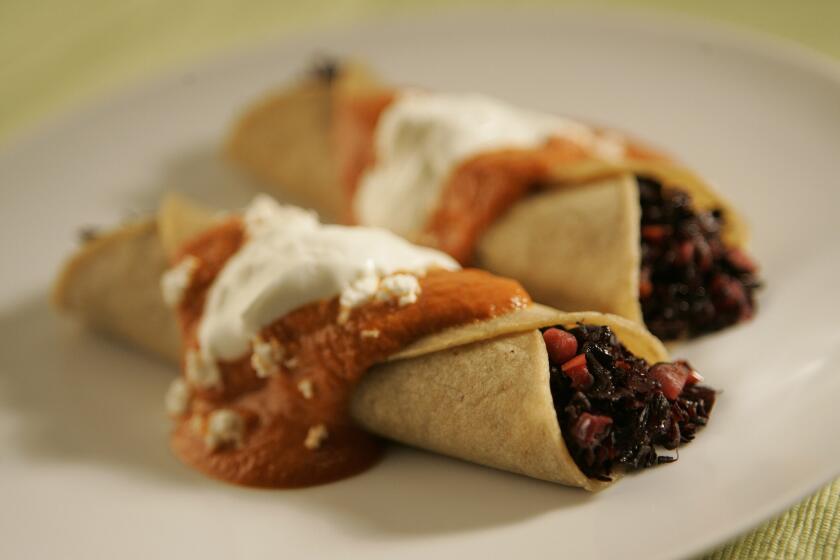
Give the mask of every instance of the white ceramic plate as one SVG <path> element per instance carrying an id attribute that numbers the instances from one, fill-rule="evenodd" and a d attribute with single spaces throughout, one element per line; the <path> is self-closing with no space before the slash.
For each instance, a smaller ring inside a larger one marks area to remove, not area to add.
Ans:
<path id="1" fill-rule="evenodd" d="M 839 408 L 840 304 L 836 289 L 840 267 L 838 156 L 840 152 L 840 72 L 828 62 L 764 40 L 661 18 L 539 12 L 496 13 L 388 23 L 306 37 L 216 61 L 138 87 L 41 129 L 0 154 L 0 473 L 0 557 L 122 558 L 179 557 L 252 558 L 310 555 L 350 558 L 523 555 L 574 558 L 663 558 L 693 554 L 736 535 L 813 491 L 840 471 Z M 243 203 L 251 192 L 216 159 L 220 140 L 236 112 L 266 89 L 293 77 L 316 52 L 351 54 L 369 60 L 390 79 L 438 88 L 489 92 L 532 107 L 576 115 L 634 131 L 677 154 L 720 184 L 754 224 L 754 247 L 767 280 L 757 321 L 679 348 L 723 393 L 710 426 L 675 464 L 631 477 L 595 496 L 399 447 L 381 465 L 354 479 L 310 490 L 279 492 L 244 490 L 208 480 L 180 465 L 168 452 L 161 398 L 173 370 L 87 332 L 50 312 L 47 297 L 50 281 L 81 225 L 112 223 L 127 213 L 151 209 L 163 191 L 178 187 L 219 203 Z"/>

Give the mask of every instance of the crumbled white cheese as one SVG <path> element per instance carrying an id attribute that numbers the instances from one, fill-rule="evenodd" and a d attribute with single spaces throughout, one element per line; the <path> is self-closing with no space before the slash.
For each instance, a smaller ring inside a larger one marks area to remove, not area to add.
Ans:
<path id="1" fill-rule="evenodd" d="M 377 301 L 388 301 L 392 299 L 397 299 L 400 306 L 405 306 L 416 302 L 421 291 L 420 285 L 417 277 L 409 274 L 396 274 L 382 279 L 375 297 Z"/>
<path id="2" fill-rule="evenodd" d="M 305 399 L 311 399 L 314 395 L 314 387 L 312 381 L 309 379 L 304 379 L 298 382 L 297 387 Z"/>
<path id="3" fill-rule="evenodd" d="M 375 339 L 379 337 L 382 332 L 378 329 L 365 329 L 360 332 L 362 339 L 368 339 L 370 338 Z"/>
<path id="4" fill-rule="evenodd" d="M 182 416 L 186 413 L 191 395 L 191 390 L 189 386 L 182 377 L 178 377 L 172 381 L 165 395 L 165 405 L 167 413 L 171 416 L 176 417 Z"/>
<path id="5" fill-rule="evenodd" d="M 279 366 L 283 361 L 285 354 L 285 350 L 278 340 L 272 338 L 267 340 L 258 334 L 252 340 L 252 349 L 251 364 L 257 374 L 258 377 L 267 378 L 280 372 Z"/>
<path id="6" fill-rule="evenodd" d="M 186 351 L 185 360 L 185 376 L 188 382 L 194 387 L 203 389 L 221 386 L 222 381 L 220 372 L 214 360 L 206 358 L 198 349 L 190 349 Z"/>
<path id="7" fill-rule="evenodd" d="M 304 444 L 305 447 L 310 450 L 315 450 L 319 449 L 328 436 L 328 432 L 326 428 L 323 424 L 319 424 L 309 428 Z"/>
<path id="8" fill-rule="evenodd" d="M 380 278 L 378 273 L 368 266 L 361 274 L 361 275 L 348 286 L 342 290 L 339 299 L 340 310 L 337 320 L 340 325 L 344 323 L 348 320 L 352 310 L 371 301 L 375 297 L 380 284 Z"/>
<path id="9" fill-rule="evenodd" d="M 175 266 L 166 271 L 161 277 L 160 283 L 164 301 L 169 307 L 174 308 L 180 304 L 186 291 L 189 287 L 192 281 L 193 275 L 200 265 L 200 260 L 193 256 L 186 256 Z"/>
<path id="10" fill-rule="evenodd" d="M 340 308 L 337 320 L 339 324 L 345 323 L 349 318 L 351 310 L 372 301 L 382 302 L 397 299 L 399 306 L 405 306 L 416 302 L 421 291 L 417 275 L 401 273 L 381 277 L 368 270 L 358 279 L 342 291 L 339 302 Z"/>
<path id="11" fill-rule="evenodd" d="M 197 436 L 204 434 L 205 428 L 205 418 L 200 414 L 195 414 L 189 419 L 188 426 L 192 433 Z"/>
<path id="12" fill-rule="evenodd" d="M 337 316 L 337 323 L 342 324 L 346 323 L 349 318 L 351 312 L 350 308 L 345 307 L 341 307 Z"/>
<path id="13" fill-rule="evenodd" d="M 379 275 L 373 270 L 366 270 L 361 276 L 341 292 L 339 302 L 341 307 L 350 309 L 358 307 L 370 301 L 375 295 L 379 287 L 380 281 Z"/>
<path id="14" fill-rule="evenodd" d="M 210 414 L 207 421 L 207 428 L 204 440 L 206 446 L 210 451 L 215 450 L 224 445 L 232 444 L 237 446 L 241 445 L 244 436 L 245 428 L 245 423 L 243 418 L 235 411 L 228 409 L 219 409 Z"/>

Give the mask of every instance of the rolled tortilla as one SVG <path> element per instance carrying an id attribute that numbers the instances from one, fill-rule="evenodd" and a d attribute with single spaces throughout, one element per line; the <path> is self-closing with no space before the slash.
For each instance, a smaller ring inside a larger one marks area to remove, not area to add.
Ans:
<path id="1" fill-rule="evenodd" d="M 290 197 L 300 200 L 326 218 L 347 221 L 350 217 L 351 195 L 339 170 L 346 162 L 337 161 L 351 152 L 351 159 L 365 159 L 366 147 L 345 144 L 369 141 L 369 137 L 352 133 L 352 129 L 370 127 L 366 106 L 378 107 L 391 92 L 355 62 L 349 62 L 337 81 L 331 82 L 306 80 L 293 87 L 273 93 L 248 109 L 234 127 L 227 140 L 227 152 L 232 161 L 246 171 L 269 182 L 273 192 L 281 198 Z M 543 182 L 555 187 L 586 184 L 601 179 L 629 174 L 649 176 L 667 187 L 678 188 L 690 194 L 697 208 L 703 210 L 722 209 L 726 218 L 722 230 L 723 239 L 732 246 L 744 248 L 749 240 L 748 227 L 742 215 L 707 181 L 680 163 L 637 140 L 628 138 L 631 149 L 639 157 L 626 157 L 613 162 L 593 157 L 581 159 L 554 168 Z M 426 237 L 419 231 L 406 236 L 413 241 L 422 241 Z M 306 118 L 311 112 L 317 112 L 319 118 Z M 313 88 L 320 92 L 316 97 L 310 92 Z"/>
<path id="2" fill-rule="evenodd" d="M 596 309 L 641 322 L 642 314 L 639 298 L 640 236 L 640 204 L 637 184 L 632 176 L 624 175 L 575 188 L 551 190 L 528 197 L 515 206 L 493 225 L 481 239 L 476 252 L 476 265 L 497 274 L 518 279 L 534 299 L 557 308 L 573 311 Z"/>
<path id="3" fill-rule="evenodd" d="M 492 225 L 480 240 L 476 250 L 475 264 L 498 275 L 516 278 L 536 300 L 556 308 L 572 311 L 597 310 L 618 315 L 634 321 L 644 322 L 639 296 L 639 272 L 641 264 L 640 224 L 641 212 L 639 189 L 635 176 L 626 174 L 598 180 L 568 188 L 551 188 L 524 198 Z M 742 222 L 736 221 L 728 233 L 735 238 L 731 246 L 742 247 L 746 244 L 746 230 Z M 706 191 L 695 189 L 691 194 L 698 193 L 698 200 L 715 204 Z"/>
<path id="4" fill-rule="evenodd" d="M 652 363 L 668 360 L 668 354 L 660 342 L 637 324 L 616 316 L 598 313 L 564 313 L 538 305 L 474 326 L 459 327 L 419 341 L 384 364 L 374 367 L 366 374 L 354 395 L 351 411 L 354 419 L 366 429 L 390 439 L 450 456 L 539 479 L 597 491 L 610 484 L 589 478 L 580 471 L 565 446 L 549 386 L 549 366 L 546 348 L 539 328 L 556 325 L 573 326 L 578 323 L 609 326 L 630 351 Z"/>
<path id="5" fill-rule="evenodd" d="M 575 464 L 564 443 L 551 396 L 547 353 L 539 328 L 554 325 L 574 326 L 577 322 L 610 326 L 629 350 L 652 363 L 669 359 L 663 344 L 637 324 L 616 316 L 597 313 L 563 313 L 537 304 L 487 321 L 451 328 L 419 340 L 368 372 L 356 389 L 351 406 L 352 417 L 367 430 L 404 443 L 481 464 L 554 482 L 597 491 L 608 484 L 587 478 Z M 146 223 L 144 242 L 138 244 L 131 225 L 102 239 L 108 240 L 84 248 L 72 259 L 60 276 L 57 292 L 81 294 L 74 305 L 61 307 L 86 318 L 95 315 L 99 327 L 176 362 L 178 353 L 171 351 L 178 340 L 174 317 L 161 299 L 144 296 L 158 291 L 164 248 L 177 246 L 176 232 L 188 232 L 191 228 L 178 226 L 179 216 L 197 216 L 198 209 L 176 200 L 163 205 L 158 220 L 167 236 L 162 242 L 153 223 Z M 99 306 L 93 297 L 97 291 L 107 293 L 113 305 Z M 153 328 L 148 327 L 150 316 L 158 317 Z M 134 301 L 135 294 L 144 294 L 143 301 Z"/>

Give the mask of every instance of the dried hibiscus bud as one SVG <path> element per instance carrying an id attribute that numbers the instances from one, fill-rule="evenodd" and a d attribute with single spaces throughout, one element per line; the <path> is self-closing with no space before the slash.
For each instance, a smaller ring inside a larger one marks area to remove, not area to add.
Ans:
<path id="1" fill-rule="evenodd" d="M 582 389 L 589 387 L 593 382 L 593 378 L 588 369 L 585 354 L 580 354 L 565 362 L 560 368 L 571 380 L 573 388 Z"/>
<path id="2" fill-rule="evenodd" d="M 573 426 L 571 435 L 581 448 L 591 448 L 601 442 L 608 433 L 613 422 L 612 418 L 602 415 L 593 415 L 584 411 L 578 418 Z"/>
<path id="3" fill-rule="evenodd" d="M 660 225 L 647 225 L 641 227 L 641 237 L 647 241 L 654 242 L 658 242 L 663 240 L 670 235 L 670 228 Z"/>
<path id="4" fill-rule="evenodd" d="M 737 248 L 733 248 L 728 250 L 726 257 L 727 261 L 735 268 L 741 271 L 749 273 L 754 273 L 757 271 L 757 267 L 753 260 L 741 250 Z"/>
<path id="5" fill-rule="evenodd" d="M 562 364 L 574 357 L 577 353 L 578 345 L 576 338 L 572 334 L 557 328 L 548 328 L 543 334 L 543 336 L 548 354 L 551 361 L 556 364 Z"/>
<path id="6" fill-rule="evenodd" d="M 671 363 L 658 363 L 650 368 L 648 375 L 660 383 L 662 391 L 666 398 L 673 401 L 677 399 L 682 391 L 692 373 L 692 369 L 683 360 Z"/>

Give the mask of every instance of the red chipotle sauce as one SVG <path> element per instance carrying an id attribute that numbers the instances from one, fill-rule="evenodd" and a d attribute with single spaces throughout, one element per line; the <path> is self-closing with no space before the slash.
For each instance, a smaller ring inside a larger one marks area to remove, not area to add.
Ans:
<path id="1" fill-rule="evenodd" d="M 342 316 L 338 297 L 309 303 L 277 318 L 258 333 L 266 348 L 278 349 L 275 362 L 267 364 L 254 357 L 254 348 L 236 360 L 218 362 L 219 384 L 208 387 L 192 387 L 185 413 L 177 418 L 171 442 L 174 452 L 185 463 L 216 479 L 249 486 L 283 488 L 311 486 L 345 478 L 368 469 L 383 453 L 380 440 L 356 427 L 348 413 L 349 398 L 366 370 L 417 339 L 449 327 L 491 318 L 531 304 L 529 296 L 518 283 L 476 270 L 431 270 L 418 279 L 421 290 L 415 302 L 405 306 L 396 301 L 371 301 Z M 184 245 L 176 262 L 191 258 L 198 264 L 176 310 L 183 333 L 185 358 L 199 346 L 198 328 L 210 288 L 220 272 L 248 239 L 242 219 L 233 218 Z M 210 423 L 222 428 L 222 435 L 212 433 Z"/>

